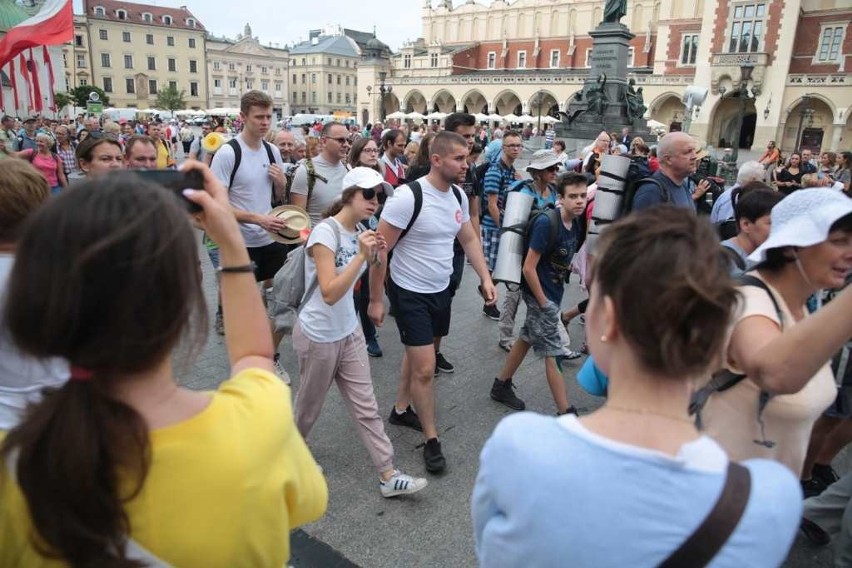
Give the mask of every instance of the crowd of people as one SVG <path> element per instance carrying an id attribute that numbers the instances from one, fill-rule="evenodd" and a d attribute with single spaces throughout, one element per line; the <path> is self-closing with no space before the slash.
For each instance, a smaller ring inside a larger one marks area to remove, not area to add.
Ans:
<path id="1" fill-rule="evenodd" d="M 119 124 L 88 118 L 77 124 L 3 121 L 0 173 L 0 509 L 0 564 L 13 566 L 166 564 L 178 566 L 285 565 L 289 557 L 288 530 L 322 517 L 329 501 L 326 481 L 306 442 L 334 383 L 376 470 L 379 496 L 392 499 L 438 488 L 398 467 L 387 427 L 410 428 L 423 436 L 423 470 L 443 475 L 454 452 L 439 437 L 435 376 L 454 372 L 452 349 L 441 348 L 452 327 L 453 305 L 469 262 L 485 317 L 497 321 L 497 345 L 509 353 L 498 375 L 482 384 L 494 401 L 518 412 L 527 409 L 513 376 L 531 349 L 541 357 L 554 408 L 549 415 L 515 412 L 498 423 L 483 448 L 470 507 L 478 562 L 484 566 L 565 565 L 777 566 L 784 562 L 798 529 L 817 544 L 834 540 L 837 566 L 852 564 L 852 472 L 835 472 L 831 462 L 852 439 L 851 317 L 852 227 L 848 152 L 830 154 L 809 173 L 810 157 L 794 152 L 779 173 L 775 154 L 739 166 L 736 183 L 706 204 L 712 181 L 695 178 L 703 157 L 694 139 L 683 133 L 665 134 L 654 147 L 641 138 L 604 132 L 575 156 L 555 137 L 520 170 L 526 135 L 513 129 L 486 129 L 467 113 L 451 113 L 440 128 L 374 124 L 364 128 L 335 122 L 299 129 L 273 129 L 272 100 L 254 90 L 242 96 L 238 131 L 229 136 L 222 125 L 204 124 L 200 136 L 178 124 Z M 212 393 L 180 387 L 174 357 L 197 354 L 211 328 L 224 335 L 231 367 L 227 379 Z M 520 284 L 498 288 L 494 280 L 511 192 L 523 193 L 533 204 L 524 234 Z M 392 315 L 402 347 L 397 393 L 385 424 L 374 391 L 369 357 L 384 357 L 376 332 Z M 627 205 L 598 236 L 590 229 L 603 219 L 604 170 L 610 159 L 628 159 L 640 173 L 625 181 Z M 124 169 L 174 169 L 199 172 L 204 186 L 183 190 L 180 199 Z M 581 414 L 569 399 L 563 362 L 586 356 L 578 385 L 605 399 L 596 411 Z M 205 250 L 217 274 L 218 307 L 212 327 L 201 289 L 200 250 Z M 562 298 L 573 274 L 578 276 L 589 298 L 565 311 Z M 293 393 L 281 360 L 284 341 L 291 343 L 299 365 Z M 575 350 L 566 325 L 583 316 L 586 340 Z M 521 301 L 526 307 L 523 324 L 514 332 Z M 802 184 L 808 174 L 831 183 Z"/>

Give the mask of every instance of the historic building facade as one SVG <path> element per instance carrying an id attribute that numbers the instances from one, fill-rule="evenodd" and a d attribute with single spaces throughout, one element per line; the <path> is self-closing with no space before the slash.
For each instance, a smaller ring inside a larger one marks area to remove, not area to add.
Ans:
<path id="1" fill-rule="evenodd" d="M 207 35 L 204 27 L 186 7 L 170 8 L 112 0 L 83 0 L 86 35 L 84 40 L 91 61 L 90 78 L 85 80 L 77 68 L 77 84 L 84 80 L 103 89 L 108 95 L 112 106 L 145 108 L 154 106 L 158 91 L 172 86 L 184 92 L 187 109 L 202 109 L 207 107 L 208 99 L 205 45 Z"/>
<path id="2" fill-rule="evenodd" d="M 815 149 L 849 147 L 852 133 L 852 9 L 848 0 L 636 0 L 628 3 L 628 14 L 622 21 L 636 36 L 631 42 L 629 74 L 643 90 L 649 117 L 679 130 L 689 123 L 689 132 L 711 145 L 761 149 L 770 140 L 777 140 L 786 151 L 803 143 Z M 589 74 L 592 40 L 589 34 L 602 19 L 604 0 L 494 0 L 487 5 L 468 1 L 454 8 L 451 0 L 424 1 L 422 12 L 422 39 L 401 49 L 391 60 L 393 93 L 385 99 L 385 111 L 449 112 L 453 110 L 502 114 L 543 114 L 564 108 Z M 687 118 L 681 99 L 688 85 L 704 86 L 710 92 L 702 105 Z"/>
<path id="3" fill-rule="evenodd" d="M 206 61 L 208 76 L 209 108 L 239 108 L 241 95 L 250 90 L 261 90 L 273 99 L 273 113 L 279 117 L 290 114 L 290 105 L 288 83 L 290 54 L 288 49 L 270 45 L 261 45 L 257 38 L 252 36 L 251 28 L 247 23 L 243 32 L 235 41 L 225 38 L 208 37 L 206 44 Z"/>

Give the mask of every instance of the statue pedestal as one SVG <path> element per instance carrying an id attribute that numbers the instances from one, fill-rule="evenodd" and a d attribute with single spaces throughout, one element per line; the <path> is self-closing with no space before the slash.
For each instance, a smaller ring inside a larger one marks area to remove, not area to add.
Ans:
<path id="1" fill-rule="evenodd" d="M 629 50 L 631 40 L 635 37 L 626 26 L 620 23 L 603 22 L 589 34 L 593 37 L 593 46 L 590 56 L 591 71 L 580 94 L 571 100 L 561 123 L 554 124 L 557 137 L 569 140 L 581 147 L 591 143 L 602 130 L 620 132 L 623 127 L 630 128 L 631 136 L 640 136 L 649 141 L 650 133 L 644 120 L 640 117 L 632 120 L 628 112 L 627 96 L 628 90 L 627 72 L 630 61 Z M 605 103 L 595 105 L 594 100 L 600 97 L 601 83 Z M 603 112 L 597 112 L 602 107 Z"/>

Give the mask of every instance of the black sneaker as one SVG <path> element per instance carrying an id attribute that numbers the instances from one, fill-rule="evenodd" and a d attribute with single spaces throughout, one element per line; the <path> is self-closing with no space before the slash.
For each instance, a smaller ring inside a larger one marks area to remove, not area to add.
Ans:
<path id="1" fill-rule="evenodd" d="M 820 495 L 827 487 L 822 480 L 814 476 L 807 480 L 801 480 L 801 487 L 805 499 Z"/>
<path id="2" fill-rule="evenodd" d="M 579 415 L 577 410 L 573 405 L 568 407 L 564 413 L 561 413 L 557 410 L 556 417 L 568 414 L 572 414 L 576 416 L 580 416 Z"/>
<path id="3" fill-rule="evenodd" d="M 395 406 L 392 409 L 389 419 L 390 424 L 407 427 L 418 431 L 422 432 L 422 426 L 418 417 L 413 408 L 409 405 L 403 413 L 397 413 Z"/>
<path id="4" fill-rule="evenodd" d="M 800 524 L 800 529 L 807 539 L 813 544 L 817 546 L 823 546 L 828 545 L 831 541 L 831 536 L 818 525 L 808 519 L 803 517 Z"/>
<path id="5" fill-rule="evenodd" d="M 453 373 L 455 369 L 453 365 L 438 351 L 436 354 L 436 372 L 439 371 L 446 373 Z"/>
<path id="6" fill-rule="evenodd" d="M 425 469 L 430 473 L 439 473 L 443 472 L 446 466 L 446 461 L 441 450 L 441 444 L 437 438 L 432 438 L 427 440 L 424 446 L 424 457 Z"/>
<path id="7" fill-rule="evenodd" d="M 812 476 L 820 481 L 827 487 L 839 480 L 839 476 L 835 470 L 830 465 L 815 463 L 812 469 Z"/>
<path id="8" fill-rule="evenodd" d="M 484 305 L 482 311 L 485 316 L 497 322 L 500 319 L 501 313 L 495 305 Z"/>
<path id="9" fill-rule="evenodd" d="M 504 381 L 495 378 L 490 395 L 492 399 L 505 405 L 514 410 L 525 410 L 525 403 L 515 395 L 514 390 L 515 386 L 511 378 Z"/>

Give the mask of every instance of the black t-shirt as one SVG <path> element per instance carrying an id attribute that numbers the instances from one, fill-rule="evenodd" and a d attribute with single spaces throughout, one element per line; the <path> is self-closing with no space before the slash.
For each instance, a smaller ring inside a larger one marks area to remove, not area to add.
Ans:
<path id="1" fill-rule="evenodd" d="M 785 183 L 792 182 L 795 184 L 791 186 L 786 185 L 782 186 L 779 186 L 779 190 L 787 194 L 801 188 L 801 180 L 804 173 L 800 167 L 799 171 L 795 174 L 791 173 L 786 167 L 777 174 L 777 181 Z"/>

